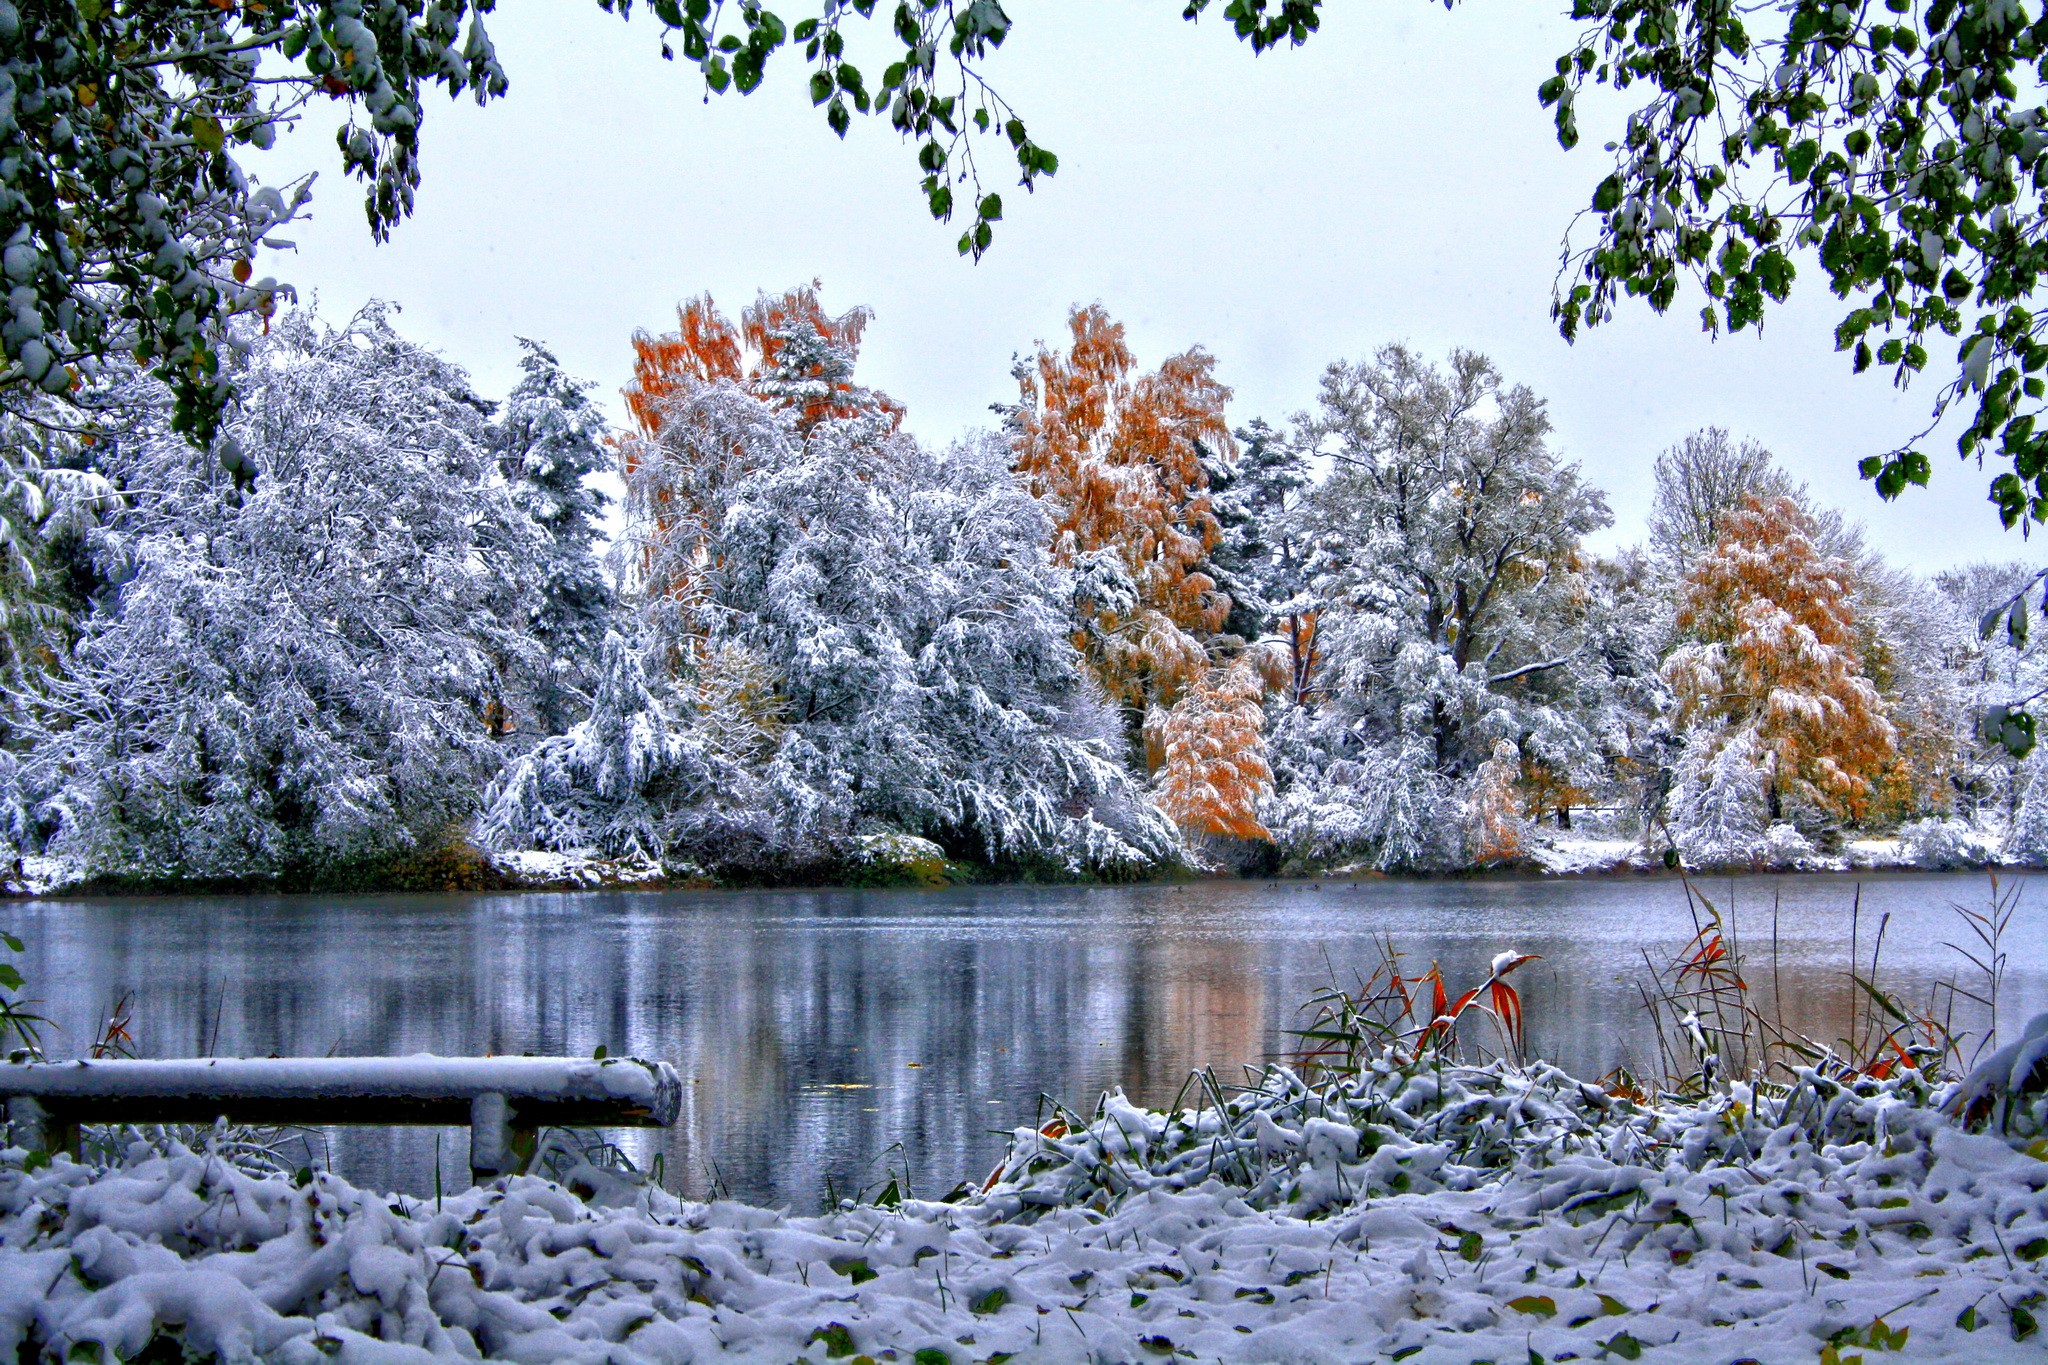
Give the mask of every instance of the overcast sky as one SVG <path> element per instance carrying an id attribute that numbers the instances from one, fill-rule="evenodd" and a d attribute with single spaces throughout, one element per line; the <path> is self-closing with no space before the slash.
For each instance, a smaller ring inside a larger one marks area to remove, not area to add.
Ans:
<path id="1" fill-rule="evenodd" d="M 1183 24 L 1178 0 L 1009 0 L 1016 29 L 986 70 L 1062 164 L 1030 197 L 1001 173 L 1007 147 L 986 148 L 1007 208 L 994 250 L 977 266 L 955 255 L 957 232 L 925 214 L 910 152 L 879 122 L 838 142 L 806 99 L 800 66 L 785 52 L 756 95 L 703 102 L 693 69 L 659 60 L 655 23 L 610 18 L 588 0 L 504 0 L 491 28 L 512 89 L 502 102 L 430 105 L 417 213 L 382 247 L 370 242 L 356 184 L 342 180 L 330 129 L 308 126 L 251 167 L 269 181 L 318 170 L 314 218 L 291 233 L 299 245 L 262 268 L 302 287 L 337 322 L 371 296 L 399 302 L 404 331 L 470 368 L 483 392 L 500 397 L 516 375 L 516 335 L 544 340 L 617 411 L 634 329 L 672 327 L 677 301 L 708 289 L 732 315 L 758 292 L 821 278 L 827 308 L 872 307 L 861 375 L 906 404 L 916 433 L 942 443 L 1014 395 L 1010 357 L 1062 336 L 1069 305 L 1098 301 L 1125 324 L 1143 364 L 1200 343 L 1236 393 L 1231 420 L 1282 419 L 1312 404 L 1323 366 L 1398 339 L 1437 357 L 1455 345 L 1479 350 L 1549 400 L 1557 446 L 1608 493 L 1618 524 L 1595 541 L 1602 550 L 1640 539 L 1656 451 L 1708 423 L 1762 439 L 1821 500 L 1846 508 L 1894 560 L 1928 572 L 1976 558 L 2040 558 L 1983 501 L 1989 474 L 1935 446 L 1935 486 L 1887 507 L 1854 474 L 1855 461 L 1919 430 L 1936 385 L 1896 394 L 1882 377 L 1853 377 L 1829 340 L 1841 308 L 1807 259 L 1791 307 L 1772 317 L 1766 336 L 1707 341 L 1691 299 L 1660 320 L 1640 307 L 1567 347 L 1547 310 L 1563 228 L 1607 169 L 1596 110 L 1579 151 L 1561 152 L 1534 94 L 1572 29 L 1545 6 L 1497 0 L 1333 6 L 1308 46 L 1255 58 L 1216 20 Z"/>

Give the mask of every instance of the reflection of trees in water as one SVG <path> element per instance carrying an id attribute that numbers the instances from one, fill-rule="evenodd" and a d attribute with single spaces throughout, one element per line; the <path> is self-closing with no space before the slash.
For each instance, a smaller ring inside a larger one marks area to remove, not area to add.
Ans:
<path id="1" fill-rule="evenodd" d="M 1681 896 L 1668 883 L 1389 883 L 1369 888 L 968 889 L 942 894 L 785 893 L 22 904 L 13 923 L 28 936 L 31 990 L 63 1027 L 56 1050 L 82 1051 L 107 1006 L 133 990 L 137 1038 L 146 1055 L 199 1055 L 216 1029 L 220 1054 L 589 1052 L 596 1046 L 672 1060 L 686 1078 L 683 1120 L 673 1132 L 621 1137 L 637 1160 L 663 1152 L 671 1182 L 702 1195 L 713 1162 L 734 1195 L 813 1209 L 830 1181 L 843 1192 L 881 1179 L 880 1158 L 900 1142 L 923 1194 L 984 1173 L 1005 1140 L 993 1132 L 1031 1121 L 1040 1092 L 1081 1107 L 1116 1083 L 1147 1103 L 1170 1099 L 1191 1069 L 1210 1064 L 1227 1084 L 1243 1064 L 1285 1049 L 1298 1004 L 1319 986 L 1371 970 L 1383 932 L 1402 949 L 1411 975 L 1440 960 L 1452 984 L 1477 982 L 1494 952 L 1510 947 L 1544 956 L 1520 973 L 1533 1049 L 1585 1075 L 1655 1059 L 1636 991 L 1644 946 L 1661 963 L 1691 935 Z M 1853 1008 L 1846 884 L 1801 883 L 1807 898 L 1784 916 L 1778 984 L 1789 1023 L 1819 1039 L 1839 1036 Z M 1898 911 L 1884 949 L 1891 981 L 1915 1004 L 1957 960 L 1938 944 L 1961 932 L 1945 901 L 1977 895 L 1976 879 L 1913 878 L 1867 892 L 1861 933 L 1864 962 L 1878 900 Z M 434 1133 L 338 1129 L 331 1149 L 342 1173 L 427 1194 L 433 1187 Z M 2048 1005 L 2048 922 L 2026 907 L 2015 942 L 2007 1027 Z M 1769 991 L 1769 920 L 1748 892 L 1739 921 L 1753 987 Z M 441 1134 L 443 1174 L 463 1168 L 462 1133 Z"/>

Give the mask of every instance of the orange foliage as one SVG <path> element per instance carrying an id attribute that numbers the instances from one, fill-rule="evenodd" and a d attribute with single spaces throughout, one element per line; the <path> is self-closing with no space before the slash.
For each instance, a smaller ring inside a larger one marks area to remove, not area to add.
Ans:
<path id="1" fill-rule="evenodd" d="M 663 424 L 662 401 L 690 385 L 721 380 L 739 381 L 742 375 L 741 339 L 707 293 L 678 306 L 679 331 L 657 337 L 643 331 L 635 331 L 632 341 L 636 356 L 633 376 L 624 391 L 628 412 L 645 436 L 658 436 Z"/>
<path id="2" fill-rule="evenodd" d="M 1673 653 L 1664 672 L 1677 694 L 1681 724 L 1723 721 L 1733 730 L 1752 730 L 1759 750 L 1768 756 L 1767 788 L 1771 819 L 1781 818 L 1783 797 L 1792 793 L 1826 810 L 1853 819 L 1864 813 L 1875 776 L 1893 759 L 1897 739 L 1877 690 L 1859 668 L 1850 595 L 1852 566 L 1823 554 L 1815 545 L 1816 522 L 1794 499 L 1751 499 L 1727 518 L 1720 543 L 1695 566 L 1681 589 L 1678 626 L 1695 640 Z"/>
<path id="3" fill-rule="evenodd" d="M 728 380 L 760 393 L 783 363 L 785 341 L 796 325 L 807 324 L 827 343 L 856 361 L 862 336 L 872 313 L 861 307 L 834 318 L 822 309 L 815 282 L 772 296 L 763 293 L 744 310 L 737 330 L 706 293 L 678 307 L 678 331 L 656 337 L 642 330 L 634 333 L 635 367 L 625 392 L 628 411 L 645 436 L 657 436 L 663 424 L 661 410 L 664 400 L 697 384 Z M 880 409 L 900 422 L 901 406 L 852 383 L 851 372 L 824 380 L 824 392 L 799 404 L 799 430 L 807 430 L 822 420 Z"/>
<path id="4" fill-rule="evenodd" d="M 1271 788 L 1272 776 L 1261 741 L 1264 684 L 1249 661 L 1243 658 L 1216 667 L 1186 689 L 1167 714 L 1163 728 L 1165 762 L 1158 781 L 1157 802 L 1170 819 L 1190 834 L 1222 836 L 1250 840 L 1270 840 L 1270 834 L 1257 818 L 1257 806 Z"/>
<path id="5" fill-rule="evenodd" d="M 1223 411 L 1231 391 L 1213 378 L 1214 359 L 1198 348 L 1170 357 L 1156 373 L 1139 375 L 1122 328 L 1097 305 L 1071 312 L 1072 347 L 1062 354 L 1040 346 L 1033 367 L 1021 377 L 1014 441 L 1016 469 L 1054 514 L 1053 559 L 1068 567 L 1097 552 L 1112 552 L 1135 589 L 1136 601 L 1088 603 L 1080 643 L 1109 695 L 1134 708 L 1167 701 L 1207 671 L 1210 662 L 1198 636 L 1219 628 L 1229 604 L 1198 566 L 1221 535 L 1209 501 L 1203 457 L 1235 452 Z"/>

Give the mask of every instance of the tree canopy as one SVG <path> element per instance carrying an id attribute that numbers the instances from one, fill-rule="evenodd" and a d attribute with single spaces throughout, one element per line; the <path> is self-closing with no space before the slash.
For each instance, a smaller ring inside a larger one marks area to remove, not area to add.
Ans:
<path id="1" fill-rule="evenodd" d="M 1611 319 L 1623 297 L 1666 311 L 1690 279 L 1708 332 L 1760 327 L 1810 260 L 1847 306 L 1835 338 L 1854 370 L 1881 369 L 1903 386 L 1956 347 L 1926 431 L 1860 466 L 1886 499 L 1930 478 L 1923 441 L 1952 407 L 1968 408 L 1959 453 L 2000 465 L 1990 493 L 2006 526 L 2048 521 L 2048 324 L 2030 305 L 2048 256 L 2042 189 L 2048 182 L 2048 8 L 2034 0 L 1892 0 L 1857 6 L 1814 0 L 1761 9 L 1715 0 L 1574 0 L 1578 38 L 1537 92 L 1567 149 L 1578 144 L 1583 97 L 1604 86 L 1624 104 L 1612 165 L 1570 233 L 1552 311 L 1566 338 Z M 382 239 L 412 208 L 427 87 L 488 101 L 508 89 L 484 23 L 489 0 L 278 0 L 238 7 L 226 0 L 0 0 L 0 133 L 0 246 L 10 293 L 0 331 L 0 393 L 32 389 L 87 398 L 100 360 L 133 352 L 173 389 L 178 430 L 209 441 L 232 390 L 228 318 L 272 311 L 278 283 L 252 277 L 254 250 L 301 209 L 306 185 L 261 186 L 236 159 L 323 97 L 349 109 L 338 139 L 348 173 L 364 181 L 370 229 Z M 957 246 L 978 258 L 1005 212 L 976 151 L 1000 138 L 1028 191 L 1059 165 L 983 73 L 1013 25 L 999 0 L 822 0 L 816 15 L 792 19 L 760 1 L 640 0 L 661 28 L 661 54 L 695 65 L 708 95 L 757 90 L 778 51 L 800 49 L 811 100 L 842 137 L 857 114 L 887 119 L 913 149 L 920 193 L 937 220 L 971 214 Z M 1323 0 L 1226 0 L 1219 16 L 1255 52 L 1306 42 L 1318 28 Z M 848 34 L 879 17 L 886 25 L 880 74 L 857 63 Z M 630 17 L 636 0 L 597 0 L 601 10 Z M 1184 0 L 1183 18 L 1199 20 L 1214 0 Z"/>

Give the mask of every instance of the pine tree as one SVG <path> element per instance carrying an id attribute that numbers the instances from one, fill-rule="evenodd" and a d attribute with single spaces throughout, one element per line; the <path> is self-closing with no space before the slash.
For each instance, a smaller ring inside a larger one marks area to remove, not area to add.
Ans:
<path id="1" fill-rule="evenodd" d="M 1122 329 L 1097 305 L 1070 314 L 1071 348 L 1061 353 L 1040 345 L 1034 363 L 1019 370 L 1021 400 L 1010 416 L 1016 470 L 1051 512 L 1053 562 L 1082 571 L 1080 645 L 1105 693 L 1136 717 L 1166 705 L 1209 671 L 1206 638 L 1222 625 L 1230 604 L 1201 566 L 1221 535 L 1210 500 L 1205 462 L 1231 462 L 1236 454 L 1222 410 L 1231 392 L 1213 378 L 1214 361 L 1199 348 L 1171 357 L 1154 373 L 1140 375 Z M 1098 596 L 1085 595 L 1095 581 L 1108 589 Z"/>
<path id="2" fill-rule="evenodd" d="M 1677 624 L 1689 639 L 1664 664 L 1683 726 L 1719 725 L 1728 738 L 1750 744 L 1762 769 L 1768 819 L 1783 819 L 1788 801 L 1815 814 L 1853 820 L 1863 815 L 1872 792 L 1872 779 L 1893 756 L 1897 741 L 1879 693 L 1858 667 L 1850 565 L 1818 549 L 1816 520 L 1791 498 L 1749 499 L 1726 519 L 1721 542 L 1695 565 L 1682 585 Z"/>
<path id="3" fill-rule="evenodd" d="M 511 487 L 514 502 L 549 535 L 540 571 L 542 598 L 533 618 L 534 633 L 551 655 L 534 703 L 546 733 L 558 733 L 580 716 L 599 660 L 599 652 L 618 605 L 595 551 L 608 498 L 586 482 L 590 475 L 613 467 L 605 416 L 587 394 L 592 385 L 566 376 L 554 355 L 541 344 L 522 338 L 522 377 L 512 391 L 493 434 L 500 467 Z"/>

